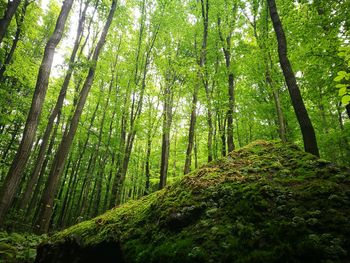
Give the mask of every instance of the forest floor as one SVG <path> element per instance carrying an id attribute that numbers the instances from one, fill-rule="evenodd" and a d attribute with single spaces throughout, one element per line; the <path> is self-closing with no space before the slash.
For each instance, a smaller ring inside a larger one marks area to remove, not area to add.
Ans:
<path id="1" fill-rule="evenodd" d="M 115 208 L 102 215 L 69 228 L 52 236 L 39 246 L 36 262 L 202 262 L 350 262 L 350 170 L 344 167 L 340 167 L 302 151 L 296 145 L 273 142 L 258 141 L 231 153 L 226 157 L 210 163 L 173 183 L 162 190 Z"/>
<path id="2" fill-rule="evenodd" d="M 0 232 L 0 262 L 8 262 L 6 263 L 14 262 L 29 263 L 34 261 L 36 255 L 36 251 L 38 244 L 42 242 L 46 237 L 45 235 L 41 236 L 38 236 L 31 233 L 16 233 Z"/>

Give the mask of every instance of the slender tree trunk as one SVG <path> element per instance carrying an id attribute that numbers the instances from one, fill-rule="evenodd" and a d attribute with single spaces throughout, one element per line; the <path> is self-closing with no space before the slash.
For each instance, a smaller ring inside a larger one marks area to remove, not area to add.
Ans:
<path id="1" fill-rule="evenodd" d="M 150 158 L 151 154 L 152 140 L 152 132 L 150 129 L 147 134 L 147 142 L 146 153 L 145 170 L 146 179 L 145 190 L 145 194 L 149 194 L 150 182 Z"/>
<path id="2" fill-rule="evenodd" d="M 196 112 L 197 108 L 198 94 L 198 86 L 196 85 L 194 89 L 192 101 L 190 124 L 188 138 L 188 142 L 187 146 L 185 163 L 184 170 L 184 174 L 188 174 L 191 170 L 192 148 L 193 150 L 194 142 L 194 137 L 196 120 L 197 116 Z"/>
<path id="3" fill-rule="evenodd" d="M 65 215 L 67 210 L 67 206 L 69 199 L 69 195 L 71 188 L 72 190 L 72 185 L 75 178 L 73 175 L 75 174 L 75 170 L 76 166 L 73 164 L 72 170 L 70 174 L 68 183 L 63 199 L 61 210 L 57 219 L 57 227 L 60 228 L 62 227 L 63 223 L 63 219 Z M 70 162 L 72 158 L 71 156 L 69 162 Z M 66 171 L 68 171 L 67 169 Z"/>
<path id="4" fill-rule="evenodd" d="M 209 88 L 208 78 L 207 73 L 207 69 L 205 69 L 205 79 L 203 79 L 203 82 L 206 94 L 207 104 L 207 113 L 208 133 L 207 142 L 208 158 L 208 162 L 211 162 L 213 159 L 213 133 L 214 127 L 213 129 L 212 106 L 212 97 L 211 92 Z"/>
<path id="5" fill-rule="evenodd" d="M 49 179 L 41 201 L 41 209 L 38 220 L 38 226 L 39 224 L 38 232 L 43 233 L 47 232 L 52 212 L 52 208 L 59 178 L 62 172 L 64 164 L 75 135 L 80 117 L 95 76 L 96 66 L 97 61 L 102 48 L 105 42 L 106 36 L 110 27 L 116 7 L 116 0 L 112 0 L 112 4 L 106 23 L 94 52 L 88 74 L 80 94 L 79 100 L 70 125 L 69 131 L 66 136 L 63 137 L 56 154 L 49 174 Z"/>
<path id="6" fill-rule="evenodd" d="M 146 79 L 149 67 L 151 56 L 152 50 L 154 46 L 159 30 L 159 26 L 157 26 L 150 39 L 150 41 L 147 45 L 147 49 L 145 54 L 143 71 L 141 77 L 141 87 L 137 102 L 136 99 L 135 93 L 133 94 L 133 98 L 130 116 L 130 130 L 127 135 L 124 153 L 121 162 L 121 166 L 118 170 L 117 174 L 115 178 L 113 188 L 115 192 L 116 190 L 116 195 L 113 197 L 116 205 L 119 205 L 122 201 L 123 186 L 128 168 L 129 162 L 133 147 L 134 140 L 136 135 L 136 130 L 135 128 L 136 122 L 139 118 L 142 111 L 144 94 L 146 86 Z M 137 72 L 138 70 L 138 66 L 136 66 L 135 77 L 135 81 L 136 87 L 139 84 Z M 145 1 L 143 1 L 143 7 L 142 16 L 144 16 Z M 140 36 L 142 35 L 143 21 L 141 24 L 140 32 Z M 139 39 L 139 47 L 142 41 L 141 36 Z M 136 53 L 139 54 L 139 49 Z"/>
<path id="7" fill-rule="evenodd" d="M 46 168 L 50 160 L 50 155 L 53 149 L 58 129 L 58 126 L 56 126 L 51 137 L 49 145 L 46 153 L 46 157 L 41 167 L 41 168 L 35 188 L 33 193 L 28 188 L 34 187 L 35 182 L 32 181 L 32 178 L 30 178 L 31 181 L 29 182 L 25 193 L 23 194 L 25 195 L 22 199 L 23 205 L 22 203 L 22 207 L 26 207 L 26 203 L 30 201 L 28 208 L 26 210 L 26 218 L 29 219 L 31 214 L 33 210 L 36 210 L 34 216 L 34 220 L 32 220 L 32 224 L 34 225 L 37 214 L 38 207 L 35 209 L 39 197 L 41 193 L 42 187 L 45 182 L 45 174 Z M 30 184 L 34 184 L 31 187 Z M 32 195 L 31 199 L 30 195 Z M 25 199 L 28 198 L 28 200 Z"/>
<path id="8" fill-rule="evenodd" d="M 63 104 L 63 103 L 73 71 L 73 67 L 77 51 L 80 43 L 83 30 L 83 26 L 85 19 L 86 11 L 89 4 L 86 3 L 83 11 L 79 20 L 77 33 L 72 53 L 69 62 L 69 66 L 57 100 L 55 105 L 49 117 L 48 123 L 46 127 L 40 148 L 40 150 L 34 166 L 26 192 L 23 198 L 24 200 L 22 203 L 21 207 L 23 210 L 28 203 L 26 197 L 31 194 L 33 187 L 38 179 L 39 173 L 43 164 L 45 157 L 45 153 L 54 124 L 56 117 L 60 114 Z M 60 117 L 58 117 L 56 123 L 58 125 L 60 121 Z"/>
<path id="9" fill-rule="evenodd" d="M 194 149 L 195 169 L 199 168 L 198 167 L 198 143 L 197 136 L 195 133 L 194 144 Z"/>
<path id="10" fill-rule="evenodd" d="M 266 44 L 269 40 L 262 40 L 257 31 L 257 24 L 256 17 L 258 13 L 258 4 L 254 11 L 253 21 L 249 21 L 253 28 L 255 38 L 258 44 L 258 45 L 264 56 L 265 66 L 265 79 L 266 83 L 271 89 L 274 101 L 278 122 L 278 130 L 279 136 L 283 143 L 287 141 L 286 134 L 286 130 L 284 116 L 282 108 L 280 101 L 279 91 L 274 82 L 272 78 L 271 73 L 274 64 L 273 64 L 270 52 Z M 265 31 L 263 33 L 268 38 L 269 34 L 268 29 L 268 13 L 266 13 L 266 26 L 264 27 Z M 265 10 L 268 12 L 268 9 Z"/>
<path id="11" fill-rule="evenodd" d="M 11 1 L 9 0 L 7 6 L 6 10 L 3 17 L 0 20 L 0 45 L 6 33 L 8 27 L 18 7 L 21 2 L 21 0 L 15 0 Z"/>
<path id="12" fill-rule="evenodd" d="M 4 183 L 0 192 L 0 225 L 1 225 L 8 210 L 12 204 L 14 196 L 18 188 L 24 168 L 28 160 L 37 128 L 42 109 L 42 107 L 46 94 L 55 49 L 62 37 L 66 21 L 73 2 L 73 0 L 65 0 L 61 9 L 60 14 L 57 20 L 56 27 L 45 48 L 43 59 L 40 67 L 36 85 L 30 110 L 27 119 L 21 143 L 19 147 L 16 155 L 12 163 Z M 2 38 L 0 32 L 0 41 Z"/>
<path id="13" fill-rule="evenodd" d="M 2 155 L 0 163 L 1 162 L 5 162 L 6 157 L 8 154 L 12 146 L 15 141 L 18 134 L 20 130 L 20 126 L 21 126 L 19 121 L 15 122 L 13 131 L 11 133 L 11 137 L 10 141 L 5 148 Z"/>
<path id="14" fill-rule="evenodd" d="M 350 105 L 349 103 L 346 107 L 346 111 L 349 118 L 350 120 Z"/>
<path id="15" fill-rule="evenodd" d="M 109 198 L 111 184 L 113 172 L 113 168 L 115 163 L 115 151 L 112 151 L 111 162 L 111 166 L 108 177 L 107 182 L 106 189 L 103 206 L 103 211 L 106 211 Z M 115 103 L 109 128 L 109 136 L 108 145 L 110 145 L 110 142 L 113 130 L 113 125 L 116 112 L 117 103 Z"/>
<path id="16" fill-rule="evenodd" d="M 126 135 L 126 127 L 127 123 L 126 112 L 126 108 L 125 108 L 122 114 L 120 132 L 119 149 L 118 153 L 116 167 L 117 165 L 117 170 L 113 180 L 110 198 L 109 201 L 109 209 L 113 208 L 116 204 L 116 197 L 118 193 L 118 189 L 122 186 L 120 186 L 121 166 L 123 158 L 125 145 Z M 129 99 L 126 95 L 124 103 L 125 102 Z"/>
<path id="17" fill-rule="evenodd" d="M 161 189 L 165 187 L 167 178 L 168 168 L 169 157 L 170 147 L 170 132 L 172 120 L 172 111 L 173 103 L 171 85 L 167 84 L 167 86 L 165 89 L 164 97 L 163 114 L 163 123 L 162 146 L 161 159 L 160 174 L 160 178 L 159 189 Z"/>
<path id="18" fill-rule="evenodd" d="M 32 196 L 34 186 L 35 186 L 38 181 L 41 169 L 45 159 L 46 146 L 44 147 L 45 149 L 43 149 L 43 144 L 48 144 L 49 138 L 48 133 L 47 135 L 47 130 L 46 128 L 39 151 L 38 156 L 35 163 L 34 164 L 34 168 L 29 178 L 26 189 L 22 197 L 21 203 L 19 208 L 24 210 L 27 206 L 30 200 L 31 194 Z M 61 114 L 59 114 L 55 125 L 56 125 L 55 131 L 53 137 L 53 141 L 54 141 L 56 133 L 57 133 L 58 125 L 60 117 Z M 38 161 L 41 161 L 40 165 L 38 165 Z M 50 154 L 50 152 L 47 153 Z"/>
<path id="19" fill-rule="evenodd" d="M 195 129 L 197 116 L 196 110 L 197 112 L 197 106 L 199 86 L 199 79 L 201 78 L 201 74 L 199 71 L 197 75 L 198 81 L 195 85 L 192 100 L 191 113 L 188 140 L 184 170 L 184 174 L 188 174 L 191 169 L 192 150 L 194 145 Z M 209 0 L 201 0 L 201 5 L 203 24 L 203 36 L 201 49 L 198 64 L 201 69 L 203 68 L 206 62 L 207 45 L 208 31 L 208 22 L 209 4 Z"/>
<path id="20" fill-rule="evenodd" d="M 233 136 L 233 118 L 235 99 L 234 93 L 235 93 L 234 75 L 231 69 L 231 41 L 232 33 L 230 33 L 225 40 L 223 34 L 222 36 L 221 27 L 221 21 L 219 17 L 218 22 L 219 34 L 222 44 L 222 49 L 224 54 L 226 66 L 226 69 L 228 77 L 228 88 L 229 102 L 229 106 L 227 112 L 227 142 L 228 152 L 232 152 L 235 148 Z"/>
<path id="21" fill-rule="evenodd" d="M 284 117 L 280 100 L 279 92 L 278 91 L 273 83 L 272 79 L 270 75 L 270 73 L 267 69 L 266 74 L 266 81 L 271 88 L 272 89 L 272 93 L 276 110 L 278 122 L 278 126 L 279 136 L 283 143 L 287 141 L 286 134 L 286 130 Z"/>
<path id="22" fill-rule="evenodd" d="M 19 41 L 25 16 L 27 8 L 29 4 L 28 0 L 25 0 L 25 2 L 23 5 L 22 11 L 18 22 L 16 19 L 17 23 L 17 28 L 15 33 L 15 37 L 12 43 L 11 49 L 7 55 L 3 64 L 0 68 L 0 82 L 3 81 L 3 76 L 6 69 L 6 66 L 9 65 L 12 59 L 14 53 L 17 47 L 18 41 Z"/>
<path id="23" fill-rule="evenodd" d="M 226 138 L 225 134 L 226 134 L 225 130 L 226 124 L 226 118 L 223 119 L 222 115 L 221 117 L 221 113 L 218 113 L 218 123 L 219 133 L 221 141 L 221 155 L 222 157 L 226 156 Z"/>
<path id="24" fill-rule="evenodd" d="M 299 123 L 303 139 L 305 151 L 315 155 L 319 157 L 319 152 L 315 132 L 307 111 L 305 106 L 293 71 L 287 54 L 287 43 L 284 31 L 279 16 L 276 5 L 275 0 L 267 0 L 269 8 L 271 18 L 276 35 L 278 43 L 278 51 L 281 68 L 282 68 L 291 99 L 292 103 L 296 116 Z"/>

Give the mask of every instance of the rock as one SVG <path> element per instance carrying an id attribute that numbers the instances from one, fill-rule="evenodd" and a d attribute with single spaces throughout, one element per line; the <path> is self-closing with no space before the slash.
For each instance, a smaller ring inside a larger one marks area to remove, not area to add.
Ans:
<path id="1" fill-rule="evenodd" d="M 167 262 L 171 263 L 218 262 L 350 262 L 350 204 L 348 200 L 350 196 L 350 169 L 336 166 L 302 151 L 293 144 L 259 141 L 229 154 L 229 160 L 216 161 L 176 181 L 170 186 L 136 201 L 129 202 L 94 219 L 80 223 L 54 235 L 47 241 L 39 246 L 36 263 L 95 262 Z"/>

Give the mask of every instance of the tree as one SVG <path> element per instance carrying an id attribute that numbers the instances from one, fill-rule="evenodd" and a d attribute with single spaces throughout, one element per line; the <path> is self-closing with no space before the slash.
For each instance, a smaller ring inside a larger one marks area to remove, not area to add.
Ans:
<path id="1" fill-rule="evenodd" d="M 7 7 L 4 13 L 4 15 L 0 20 L 0 45 L 6 33 L 8 27 L 17 9 L 21 2 L 21 0 L 15 0 L 11 1 L 8 1 Z"/>
<path id="2" fill-rule="evenodd" d="M 14 158 L 4 183 L 0 192 L 0 224 L 2 223 L 9 208 L 11 207 L 14 196 L 18 188 L 23 170 L 28 160 L 38 124 L 42 109 L 43 104 L 48 86 L 48 82 L 51 70 L 55 49 L 62 37 L 66 21 L 72 5 L 73 0 L 65 0 L 63 4 L 53 33 L 46 45 L 44 54 L 40 68 L 30 110 L 27 119 L 22 138 L 21 143 Z"/>
<path id="3" fill-rule="evenodd" d="M 285 79 L 296 116 L 299 123 L 303 138 L 304 146 L 305 151 L 313 154 L 319 157 L 319 152 L 315 132 L 307 111 L 298 86 L 296 80 L 295 76 L 288 58 L 287 51 L 287 42 L 280 18 L 277 9 L 276 5 L 275 0 L 267 0 L 271 18 L 275 32 L 278 43 L 278 51 L 280 63 Z"/>
<path id="4" fill-rule="evenodd" d="M 195 129 L 197 118 L 197 110 L 198 94 L 200 82 L 202 78 L 202 71 L 204 67 L 206 62 L 207 46 L 208 33 L 209 17 L 209 0 L 201 0 L 201 14 L 202 18 L 203 28 L 202 42 L 200 50 L 200 54 L 197 62 L 199 67 L 197 77 L 197 82 L 195 85 L 192 97 L 191 113 L 190 118 L 190 123 L 188 135 L 188 141 L 186 153 L 186 159 L 184 169 L 184 174 L 189 173 L 191 169 L 191 165 L 192 151 L 194 144 L 195 133 Z"/>
<path id="5" fill-rule="evenodd" d="M 233 119 L 235 99 L 235 91 L 234 74 L 232 70 L 231 61 L 232 38 L 235 22 L 236 17 L 237 9 L 238 8 L 237 3 L 234 3 L 232 7 L 228 8 L 232 13 L 233 18 L 229 19 L 226 19 L 225 23 L 228 27 L 228 33 L 224 36 L 221 29 L 222 25 L 222 19 L 220 14 L 218 14 L 218 30 L 220 39 L 222 46 L 222 50 L 224 54 L 225 61 L 228 81 L 228 90 L 229 100 L 227 114 L 227 145 L 229 153 L 235 149 L 233 134 L 234 127 L 233 126 Z M 225 2 L 226 7 L 228 2 Z"/>
<path id="6" fill-rule="evenodd" d="M 112 22 L 116 6 L 116 0 L 113 0 L 108 16 L 99 40 L 92 56 L 92 62 L 90 65 L 88 74 L 83 85 L 75 111 L 71 121 L 68 133 L 63 137 L 56 154 L 51 167 L 47 184 L 41 200 L 41 208 L 37 223 L 37 231 L 40 233 L 44 233 L 48 231 L 49 224 L 53 210 L 53 203 L 57 188 L 60 176 L 63 170 L 66 159 L 77 129 L 79 120 L 87 98 L 88 94 L 93 82 L 96 69 L 97 60 L 105 42 L 108 31 Z"/>

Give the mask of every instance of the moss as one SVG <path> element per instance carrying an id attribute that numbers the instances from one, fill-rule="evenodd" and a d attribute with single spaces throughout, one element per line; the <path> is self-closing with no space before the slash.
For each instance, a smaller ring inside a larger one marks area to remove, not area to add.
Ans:
<path id="1" fill-rule="evenodd" d="M 0 232 L 0 262 L 4 262 L 13 263 L 19 262 L 23 263 L 27 262 L 31 262 L 35 259 L 36 253 L 36 247 L 46 236 L 37 236 L 32 234 L 26 233 L 14 233 Z"/>
<path id="2" fill-rule="evenodd" d="M 51 262 L 47 257 L 63 254 L 65 245 L 72 242 L 82 249 L 96 247 L 106 241 L 118 247 L 119 262 L 346 262 L 350 260 L 350 224 L 348 220 L 350 213 L 350 191 L 349 170 L 319 159 L 302 151 L 293 144 L 259 141 L 231 153 L 228 157 L 211 163 L 175 182 L 161 191 L 156 192 L 136 201 L 129 202 L 94 219 L 79 224 L 54 235 L 39 251 L 39 262 Z"/>

